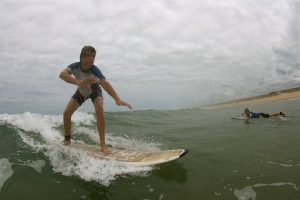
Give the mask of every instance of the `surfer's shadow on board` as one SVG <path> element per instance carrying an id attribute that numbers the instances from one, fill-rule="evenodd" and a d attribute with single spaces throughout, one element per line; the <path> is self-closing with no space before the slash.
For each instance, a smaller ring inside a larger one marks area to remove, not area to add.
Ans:
<path id="1" fill-rule="evenodd" d="M 188 178 L 187 173 L 187 169 L 185 169 L 183 164 L 175 161 L 175 162 L 168 163 L 159 165 L 155 171 L 154 170 L 153 175 L 166 180 L 169 181 L 173 181 L 179 184 L 184 184 L 187 180 Z"/>

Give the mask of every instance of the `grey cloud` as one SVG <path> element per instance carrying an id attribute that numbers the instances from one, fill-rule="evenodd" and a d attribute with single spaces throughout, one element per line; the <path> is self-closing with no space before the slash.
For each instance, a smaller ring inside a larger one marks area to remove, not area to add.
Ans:
<path id="1" fill-rule="evenodd" d="M 81 47 L 88 44 L 93 45 L 97 48 L 96 66 L 98 65 L 122 97 L 129 100 L 140 109 L 155 108 L 177 108 L 198 105 L 207 102 L 252 95 L 272 89 L 299 84 L 299 2 L 282 0 L 274 1 L 251 1 L 229 0 L 224 1 L 198 0 L 177 1 L 173 0 L 162 1 L 158 0 L 148 1 L 135 0 L 129 1 L 84 1 L 80 0 L 66 1 L 0 1 L 0 61 L 1 74 L 0 87 L 1 99 L 23 99 L 28 97 L 44 99 L 39 105 L 53 105 L 62 108 L 76 87 L 66 84 L 58 78 L 58 73 L 69 64 L 78 60 Z M 112 103 L 108 103 L 109 109 L 113 109 Z"/>

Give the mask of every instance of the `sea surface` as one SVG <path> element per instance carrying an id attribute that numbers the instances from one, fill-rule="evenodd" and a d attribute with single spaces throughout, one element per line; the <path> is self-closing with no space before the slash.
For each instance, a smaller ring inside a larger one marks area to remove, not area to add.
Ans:
<path id="1" fill-rule="evenodd" d="M 28 112 L 12 114 L 0 113 L 0 200 L 7 200 L 103 200 L 246 200 L 300 200 L 300 99 L 295 99 L 257 105 L 246 105 L 250 110 L 269 113 L 282 111 L 286 113 L 287 117 L 283 119 L 265 119 L 235 120 L 230 118 L 243 112 L 245 106 L 236 106 L 214 109 L 203 109 L 199 108 L 164 111 L 151 110 L 126 112 L 106 112 L 107 129 L 106 138 L 109 145 L 113 147 L 125 147 L 139 149 L 160 149 L 189 148 L 189 153 L 185 156 L 172 162 L 153 167 L 137 167 L 127 166 L 115 161 L 99 160 L 92 158 L 85 153 L 60 145 L 63 138 L 62 114 L 51 115 Z M 97 144 L 99 139 L 95 124 L 94 114 L 86 112 L 82 109 L 73 115 L 73 139 L 79 141 L 91 144 Z"/>

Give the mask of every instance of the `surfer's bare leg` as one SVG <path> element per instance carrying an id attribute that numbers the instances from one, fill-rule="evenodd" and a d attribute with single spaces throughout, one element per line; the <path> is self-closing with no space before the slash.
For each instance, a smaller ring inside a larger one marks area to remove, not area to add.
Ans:
<path id="1" fill-rule="evenodd" d="M 100 140 L 101 151 L 106 154 L 109 154 L 110 152 L 109 148 L 106 146 L 105 139 L 105 120 L 104 116 L 103 101 L 103 97 L 99 97 L 99 95 L 94 101 L 95 110 L 97 121 L 97 126 L 99 134 Z"/>
<path id="2" fill-rule="evenodd" d="M 270 117 L 274 117 L 279 116 L 285 117 L 285 114 L 282 112 L 278 112 L 280 113 L 274 113 L 270 114 Z"/>
<path id="3" fill-rule="evenodd" d="M 74 112 L 79 106 L 79 104 L 72 98 L 71 98 L 66 107 L 63 114 L 64 130 L 65 137 L 64 144 L 66 145 L 70 144 L 71 140 L 70 141 L 71 135 L 71 119 L 72 115 Z"/>

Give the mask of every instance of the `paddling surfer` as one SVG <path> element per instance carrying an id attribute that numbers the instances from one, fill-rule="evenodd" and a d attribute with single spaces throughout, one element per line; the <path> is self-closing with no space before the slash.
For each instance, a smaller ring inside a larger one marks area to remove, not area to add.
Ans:
<path id="1" fill-rule="evenodd" d="M 112 86 L 102 73 L 98 67 L 94 65 L 95 55 L 96 57 L 96 51 L 94 47 L 90 46 L 84 46 L 81 51 L 80 58 L 80 62 L 78 62 L 71 64 L 62 71 L 59 76 L 61 79 L 68 83 L 73 84 L 78 86 L 77 90 L 69 101 L 63 113 L 64 131 L 65 136 L 64 141 L 65 146 L 71 143 L 71 117 L 74 112 L 85 100 L 89 98 L 92 100 L 95 110 L 100 141 L 101 151 L 106 154 L 111 153 L 105 142 L 105 122 L 103 106 L 103 97 L 101 87 L 113 98 L 118 106 L 125 106 L 132 110 L 131 105 L 124 101 L 120 99 L 120 98 Z"/>
<path id="2" fill-rule="evenodd" d="M 248 118 L 263 118 L 278 117 L 285 117 L 285 114 L 282 112 L 270 114 L 265 113 L 261 112 L 259 113 L 250 111 L 247 107 L 244 111 L 243 116 L 246 116 Z"/>

